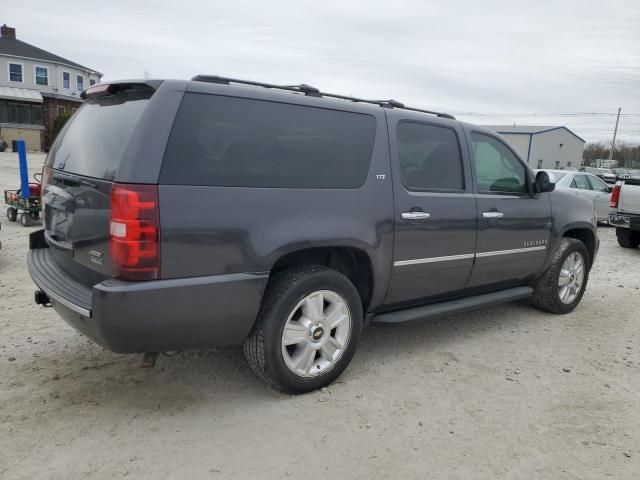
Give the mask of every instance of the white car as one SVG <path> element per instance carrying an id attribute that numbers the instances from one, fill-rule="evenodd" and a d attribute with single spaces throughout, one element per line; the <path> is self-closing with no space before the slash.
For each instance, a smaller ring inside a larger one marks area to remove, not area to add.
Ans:
<path id="1" fill-rule="evenodd" d="M 610 207 L 610 200 L 612 187 L 595 175 L 589 173 L 563 170 L 545 170 L 549 174 L 551 181 L 555 183 L 557 189 L 568 189 L 572 191 L 577 195 L 583 196 L 593 201 L 596 209 L 597 218 L 599 222 L 608 222 Z"/>

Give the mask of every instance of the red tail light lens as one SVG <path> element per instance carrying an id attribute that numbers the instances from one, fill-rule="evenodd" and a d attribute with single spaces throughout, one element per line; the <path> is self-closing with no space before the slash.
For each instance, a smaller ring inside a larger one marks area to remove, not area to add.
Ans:
<path id="1" fill-rule="evenodd" d="M 617 183 L 614 187 L 610 199 L 610 207 L 613 208 L 617 208 L 618 206 L 621 188 L 621 184 Z"/>
<path id="2" fill-rule="evenodd" d="M 41 195 L 44 194 L 44 191 L 46 187 L 50 182 L 53 172 L 51 168 L 46 166 L 44 166 L 42 170 L 40 182 L 41 182 L 41 187 L 40 191 Z"/>
<path id="3" fill-rule="evenodd" d="M 160 255 L 159 242 L 160 233 L 158 191 L 157 186 L 147 185 L 113 184 L 111 194 L 110 239 L 110 251 L 116 277 L 128 280 L 146 280 L 159 278 Z"/>

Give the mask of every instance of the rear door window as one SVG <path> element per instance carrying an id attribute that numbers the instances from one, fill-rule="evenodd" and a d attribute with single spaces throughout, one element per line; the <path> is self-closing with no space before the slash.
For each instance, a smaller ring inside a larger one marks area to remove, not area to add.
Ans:
<path id="1" fill-rule="evenodd" d="M 457 135 L 454 130 L 447 127 L 403 121 L 398 124 L 397 133 L 398 156 L 402 178 L 406 187 L 411 190 L 464 190 L 462 163 Z"/>
<path id="2" fill-rule="evenodd" d="M 186 93 L 178 112 L 166 151 L 160 178 L 162 184 L 223 186 L 231 187 L 312 188 L 358 188 L 364 184 L 369 170 L 376 130 L 376 118 L 370 115 L 258 100 L 193 93 Z"/>
<path id="3" fill-rule="evenodd" d="M 592 187 L 595 191 L 608 193 L 610 191 L 610 187 L 603 181 L 599 178 L 594 176 L 587 176 L 588 179 Z"/>
<path id="4" fill-rule="evenodd" d="M 89 100 L 73 115 L 56 140 L 47 158 L 47 165 L 53 168 L 80 175 L 109 180 L 114 179 L 133 130 L 148 104 L 154 90 L 148 89 L 127 90 L 111 95 Z"/>
<path id="5" fill-rule="evenodd" d="M 588 181 L 586 175 L 575 175 L 570 187 L 574 188 L 587 190 L 591 190 L 591 186 Z"/>

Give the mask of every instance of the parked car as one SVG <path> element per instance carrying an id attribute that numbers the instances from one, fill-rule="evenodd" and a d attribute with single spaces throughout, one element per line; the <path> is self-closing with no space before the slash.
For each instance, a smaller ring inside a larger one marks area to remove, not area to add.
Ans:
<path id="1" fill-rule="evenodd" d="M 31 235 L 27 266 L 37 287 L 35 303 L 52 306 L 66 321 L 104 347 L 120 353 L 155 352 L 244 344 L 246 358 L 258 375 L 277 388 L 299 393 L 325 386 L 339 376 L 354 355 L 365 323 L 396 324 L 527 297 L 542 310 L 561 314 L 572 311 L 581 300 L 599 244 L 592 202 L 563 190 L 555 191 L 546 171 L 534 174 L 501 137 L 488 129 L 455 120 L 451 115 L 409 108 L 396 101 L 370 101 L 324 93 L 306 85 L 287 87 L 199 75 L 191 81 L 131 81 L 97 85 L 82 93 L 86 101 L 61 132 L 47 157 L 43 182 L 44 229 Z"/>
<path id="2" fill-rule="evenodd" d="M 612 211 L 609 218 L 610 223 L 616 227 L 616 234 L 619 245 L 625 248 L 637 248 L 640 244 L 640 178 L 630 178 L 623 181 L 619 181 L 614 188 L 611 199 L 611 207 Z"/>
<path id="3" fill-rule="evenodd" d="M 609 218 L 610 200 L 612 188 L 596 175 L 580 172 L 576 172 L 564 170 L 544 170 L 550 175 L 551 181 L 556 183 L 556 189 L 567 189 L 578 195 L 582 196 L 590 200 L 596 208 L 597 218 L 599 222 L 608 222 Z"/>
<path id="4" fill-rule="evenodd" d="M 610 183 L 615 183 L 615 174 L 610 168 L 594 167 L 584 166 L 579 169 L 582 173 L 583 172 L 589 173 L 597 176 L 605 181 L 610 180 L 609 184 Z"/>

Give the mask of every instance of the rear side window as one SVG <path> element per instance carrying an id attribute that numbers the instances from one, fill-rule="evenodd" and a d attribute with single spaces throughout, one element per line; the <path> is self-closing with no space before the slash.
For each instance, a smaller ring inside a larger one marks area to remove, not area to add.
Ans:
<path id="1" fill-rule="evenodd" d="M 57 169 L 80 175 L 110 180 L 114 179 L 133 130 L 149 102 L 153 90 L 145 89 L 143 90 L 127 90 L 116 94 L 89 100 L 76 112 L 58 136 L 47 158 L 47 165 Z"/>
<path id="2" fill-rule="evenodd" d="M 402 178 L 406 187 L 412 190 L 460 190 L 464 188 L 461 158 L 459 145 L 456 133 L 451 128 L 412 122 L 400 122 L 397 129 L 398 149 L 398 154 Z"/>
<path id="3" fill-rule="evenodd" d="M 160 178 L 162 184 L 225 186 L 230 187 L 316 188 L 358 188 L 364 184 L 369 170 L 375 136 L 376 120 L 373 116 L 347 112 L 265 101 L 201 94 L 187 93 L 183 99 L 168 143 Z"/>

